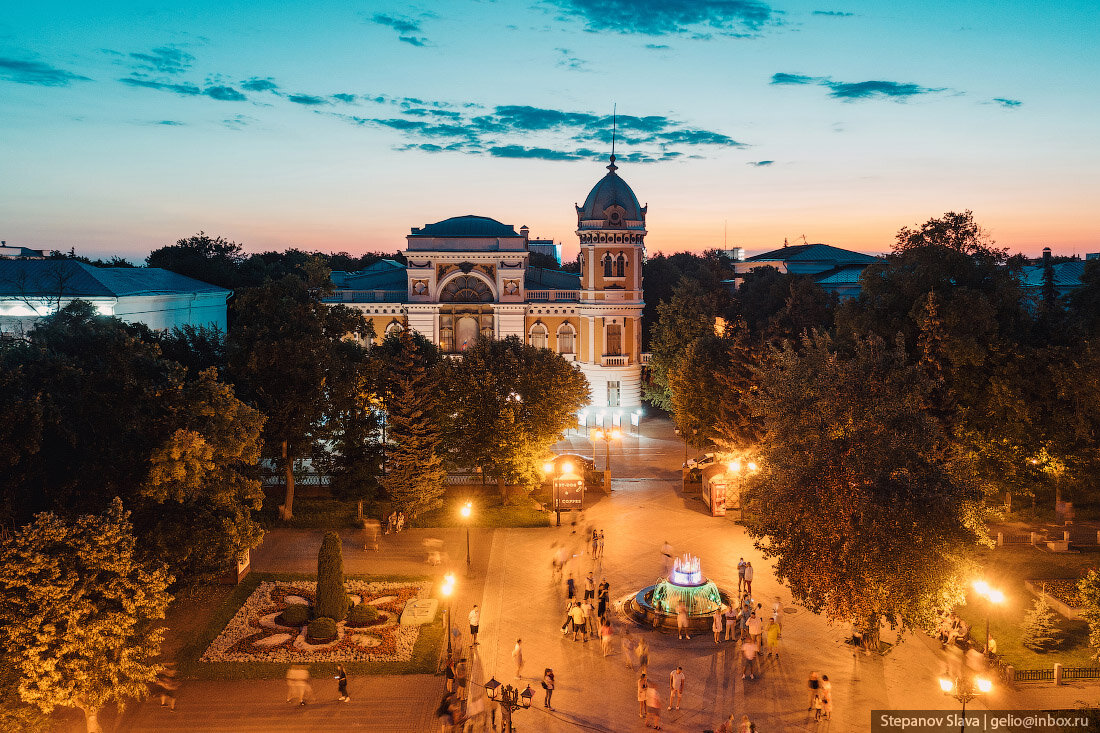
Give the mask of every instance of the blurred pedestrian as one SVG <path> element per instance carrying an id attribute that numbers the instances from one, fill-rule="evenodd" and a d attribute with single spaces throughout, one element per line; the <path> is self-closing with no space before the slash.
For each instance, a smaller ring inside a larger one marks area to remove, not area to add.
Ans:
<path id="1" fill-rule="evenodd" d="M 830 721 L 833 709 L 832 690 L 832 686 L 827 675 L 822 675 L 820 685 L 820 696 L 822 704 L 822 711 L 825 719 Z"/>
<path id="2" fill-rule="evenodd" d="M 672 547 L 666 540 L 662 546 L 661 551 L 664 573 L 664 577 L 668 577 L 671 571 L 672 563 Z"/>
<path id="3" fill-rule="evenodd" d="M 742 679 L 745 679 L 746 672 L 754 681 L 756 672 L 757 658 L 759 648 L 753 640 L 750 638 L 743 642 L 741 647 L 743 662 Z"/>
<path id="4" fill-rule="evenodd" d="M 648 673 L 649 653 L 649 646 L 645 638 L 641 638 L 638 642 L 637 647 L 638 655 L 639 669 L 644 673 Z"/>
<path id="5" fill-rule="evenodd" d="M 754 576 L 754 572 L 751 561 L 746 562 L 744 579 L 745 583 L 745 592 L 751 595 L 752 591 L 752 583 Z"/>
<path id="6" fill-rule="evenodd" d="M 639 703 L 639 717 L 644 718 L 646 714 L 647 684 L 648 686 L 646 672 L 642 672 L 639 677 L 637 683 L 637 700 Z"/>
<path id="7" fill-rule="evenodd" d="M 309 674 L 307 669 L 297 665 L 293 665 L 288 670 L 286 674 L 287 688 L 287 702 L 294 702 L 296 697 L 299 705 L 306 705 L 308 696 L 311 691 L 309 683 Z"/>
<path id="8" fill-rule="evenodd" d="M 661 709 L 661 700 L 658 688 L 653 684 L 648 684 L 646 688 L 646 714 L 645 723 L 646 727 L 652 727 L 658 730 L 661 729 L 660 721 Z"/>
<path id="9" fill-rule="evenodd" d="M 613 630 L 609 619 L 605 615 L 600 622 L 599 632 L 602 646 L 602 652 L 604 657 L 609 656 L 611 652 L 611 645 L 613 637 Z"/>
<path id="10" fill-rule="evenodd" d="M 677 666 L 670 674 L 670 699 L 668 707 L 669 710 L 675 709 L 679 711 L 682 700 L 683 689 L 686 677 L 681 666 Z"/>
<path id="11" fill-rule="evenodd" d="M 759 615 L 754 611 L 750 616 L 747 622 L 747 628 L 748 634 L 754 643 L 759 647 L 761 643 L 762 625 L 762 621 Z"/>
<path id="12" fill-rule="evenodd" d="M 180 684 L 178 673 L 175 663 L 166 663 L 163 669 L 157 673 L 155 683 L 156 685 L 161 707 L 167 706 L 170 711 L 174 712 L 176 708 L 176 697 Z"/>
<path id="13" fill-rule="evenodd" d="M 348 691 L 348 680 L 345 668 L 342 663 L 337 665 L 337 674 L 334 676 L 338 683 L 339 699 L 340 702 L 350 702 L 350 697 Z"/>
<path id="14" fill-rule="evenodd" d="M 677 621 L 678 637 L 681 641 L 686 637 L 690 641 L 689 626 L 689 619 L 686 606 L 683 602 L 679 602 L 676 608 L 677 614 Z"/>
<path id="15" fill-rule="evenodd" d="M 629 669 L 634 670 L 636 663 L 636 643 L 628 627 L 624 626 L 621 641 L 621 649 L 623 653 L 625 664 Z"/>
<path id="16" fill-rule="evenodd" d="M 604 531 L 600 530 L 598 534 L 597 555 L 598 559 L 602 559 L 604 555 L 604 546 L 605 540 Z"/>
<path id="17" fill-rule="evenodd" d="M 714 641 L 716 645 L 720 643 L 724 622 L 723 609 L 720 607 L 715 610 L 713 615 L 712 626 Z"/>
<path id="18" fill-rule="evenodd" d="M 516 679 L 520 679 L 524 662 L 521 639 L 517 639 L 516 643 L 512 651 L 512 655 L 513 661 L 516 667 Z"/>
<path id="19" fill-rule="evenodd" d="M 572 601 L 576 596 L 576 592 L 575 581 L 571 572 L 566 581 L 566 586 L 567 600 Z"/>
<path id="20" fill-rule="evenodd" d="M 584 611 L 587 623 L 588 634 L 593 638 L 598 638 L 599 621 L 596 615 L 596 608 L 590 601 L 586 600 L 582 602 L 582 608 Z"/>
<path id="21" fill-rule="evenodd" d="M 808 680 L 809 698 L 808 711 L 812 711 L 819 694 L 820 682 L 817 671 L 811 672 Z"/>
<path id="22" fill-rule="evenodd" d="M 545 691 L 544 707 L 552 710 L 551 701 L 552 695 L 555 688 L 555 679 L 553 671 L 551 668 L 546 668 L 544 672 L 544 676 L 542 681 L 542 685 Z"/>

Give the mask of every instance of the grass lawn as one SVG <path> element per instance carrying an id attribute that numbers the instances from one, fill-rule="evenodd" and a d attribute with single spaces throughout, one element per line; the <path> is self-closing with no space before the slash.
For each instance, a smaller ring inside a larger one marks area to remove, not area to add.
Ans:
<path id="1" fill-rule="evenodd" d="M 519 504 L 501 504 L 498 499 L 487 500 L 485 496 L 474 499 L 474 513 L 469 523 L 473 527 L 489 527 L 493 528 L 514 527 L 546 527 L 552 513 L 541 511 L 529 500 L 523 498 Z M 458 512 L 465 500 L 456 498 L 446 500 L 443 507 L 424 514 L 412 521 L 409 526 L 416 527 L 460 527 L 467 526 Z"/>
<path id="2" fill-rule="evenodd" d="M 177 659 L 184 676 L 201 679 L 254 679 L 283 678 L 289 665 L 285 663 L 265 662 L 198 662 L 204 652 L 261 582 L 270 581 L 316 580 L 316 576 L 308 574 L 268 573 L 252 573 L 242 582 L 212 616 L 204 628 L 193 635 L 190 641 L 180 649 Z M 398 662 L 347 662 L 345 666 L 349 674 L 362 675 L 405 674 L 436 674 L 444 633 L 442 627 L 440 610 L 433 621 L 422 626 L 410 660 Z M 424 576 L 371 576 L 345 575 L 345 580 L 384 581 L 428 581 Z M 318 662 L 309 665 L 313 677 L 335 674 L 336 663 Z"/>
<path id="3" fill-rule="evenodd" d="M 266 529 L 277 528 L 308 529 L 312 528 L 329 529 L 360 528 L 361 524 L 357 519 L 357 501 L 341 501 L 330 498 L 318 498 L 308 497 L 296 498 L 293 505 L 294 517 L 289 520 L 283 520 L 278 517 L 278 502 L 266 496 L 263 508 L 254 514 L 256 518 Z"/>
<path id="4" fill-rule="evenodd" d="M 997 642 L 998 652 L 1017 669 L 1051 668 L 1056 661 L 1068 667 L 1093 666 L 1098 664 L 1091 659 L 1093 652 L 1088 646 L 1088 625 L 1082 620 L 1068 621 L 1055 612 L 1055 618 L 1064 636 L 1055 648 L 1043 653 L 1036 652 L 1022 645 L 1022 624 L 1026 613 L 1031 609 L 1035 597 L 1024 585 L 1024 581 L 1061 578 L 1077 578 L 1088 569 L 1100 565 L 1100 552 L 1090 552 L 1058 554 L 1044 552 L 1029 546 L 1017 546 L 985 549 L 976 553 L 976 559 L 985 570 L 983 578 L 993 587 L 1002 590 L 1006 597 L 1004 603 L 988 609 L 990 634 Z M 987 603 L 971 590 L 966 604 L 955 611 L 972 626 L 971 637 L 980 643 L 984 643 Z"/>

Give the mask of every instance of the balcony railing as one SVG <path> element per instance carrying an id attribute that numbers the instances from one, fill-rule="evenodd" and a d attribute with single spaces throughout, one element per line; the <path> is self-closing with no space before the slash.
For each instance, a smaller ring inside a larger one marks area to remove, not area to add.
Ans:
<path id="1" fill-rule="evenodd" d="M 602 355 L 602 365 L 609 367 L 620 367 L 629 365 L 630 357 L 627 355 Z"/>
<path id="2" fill-rule="evenodd" d="M 652 355 L 651 353 L 640 353 L 640 364 L 643 366 L 647 366 L 650 362 Z"/>
<path id="3" fill-rule="evenodd" d="M 408 298 L 405 290 L 359 290 L 350 289 L 346 290 L 338 290 L 322 299 L 326 302 L 349 303 L 371 303 L 376 302 L 380 303 L 403 302 Z"/>
<path id="4" fill-rule="evenodd" d="M 532 302 L 577 302 L 579 299 L 579 291 L 571 290 L 526 290 L 526 300 Z"/>

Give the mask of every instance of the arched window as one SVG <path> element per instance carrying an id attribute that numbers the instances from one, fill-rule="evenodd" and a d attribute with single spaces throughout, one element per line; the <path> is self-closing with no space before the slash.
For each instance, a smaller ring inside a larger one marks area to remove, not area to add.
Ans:
<path id="1" fill-rule="evenodd" d="M 612 277 L 613 262 L 610 254 L 605 253 L 602 259 L 603 269 L 603 277 Z"/>
<path id="2" fill-rule="evenodd" d="M 491 290 L 487 283 L 480 278 L 472 275 L 463 275 L 454 278 L 443 287 L 439 297 L 440 302 L 470 303 L 487 302 L 493 302 L 494 298 Z"/>
<path id="3" fill-rule="evenodd" d="M 403 328 L 402 324 L 396 320 L 393 320 L 386 326 L 385 331 L 386 336 L 399 333 Z"/>
<path id="4" fill-rule="evenodd" d="M 564 323 L 557 329 L 557 351 L 561 354 L 571 354 L 575 353 L 575 329 L 570 323 Z"/>
<path id="5" fill-rule="evenodd" d="M 615 261 L 615 277 L 625 277 L 626 261 L 624 254 L 620 252 Z"/>
<path id="6" fill-rule="evenodd" d="M 536 322 L 531 328 L 529 334 L 529 345 L 541 348 L 548 348 L 548 331 L 545 325 L 540 322 Z"/>

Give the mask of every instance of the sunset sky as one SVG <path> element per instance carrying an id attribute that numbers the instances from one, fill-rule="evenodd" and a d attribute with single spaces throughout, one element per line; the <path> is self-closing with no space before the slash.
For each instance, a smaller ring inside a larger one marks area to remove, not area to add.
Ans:
<path id="1" fill-rule="evenodd" d="M 887 251 L 897 230 L 951 210 L 970 209 L 999 245 L 1034 256 L 1047 245 L 1058 255 L 1099 251 L 1100 165 L 1100 12 L 1095 0 L 888 3 L 737 0 L 459 0 L 411 4 L 376 2 L 48 2 L 8 4 L 0 21 L 0 233 L 9 244 L 142 259 L 150 250 L 202 230 L 240 242 L 250 251 L 291 247 L 352 252 L 401 250 L 411 227 L 466 213 L 489 216 L 564 243 L 566 258 L 576 255 L 574 208 L 603 174 L 610 146 L 612 105 L 618 104 L 620 173 L 649 208 L 649 252 L 709 249 L 726 243 L 759 253 L 797 238 L 875 253 Z"/>

